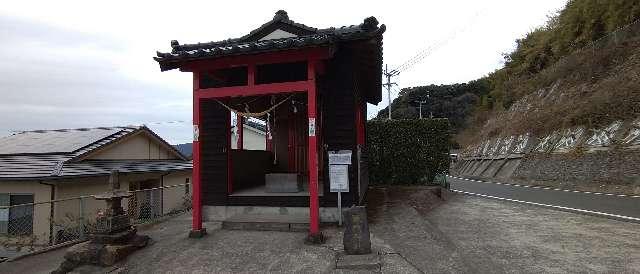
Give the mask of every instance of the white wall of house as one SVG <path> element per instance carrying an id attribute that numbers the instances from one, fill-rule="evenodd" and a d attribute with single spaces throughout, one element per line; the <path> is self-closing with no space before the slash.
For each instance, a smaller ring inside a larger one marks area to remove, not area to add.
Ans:
<path id="1" fill-rule="evenodd" d="M 32 236 L 36 241 L 36 245 L 45 245 L 49 243 L 50 233 L 50 227 L 56 236 L 57 231 L 76 226 L 81 216 L 89 223 L 94 223 L 99 211 L 106 209 L 106 203 L 87 196 L 109 191 L 111 187 L 108 182 L 108 176 L 97 177 L 48 181 L 36 181 L 0 182 L 0 193 L 21 194 L 33 194 L 35 203 L 51 201 L 51 185 L 55 185 L 55 200 L 64 200 L 51 203 L 38 204 L 33 207 L 33 232 Z M 137 192 L 137 200 L 131 200 L 133 206 L 141 204 L 146 197 L 153 197 L 156 201 L 149 201 L 154 207 L 155 214 L 166 214 L 183 208 L 185 203 L 190 204 L 192 191 L 192 186 L 178 186 L 159 190 Z M 120 185 L 122 190 L 135 190 L 132 186 L 139 182 L 146 181 L 152 179 L 158 183 L 149 187 L 160 187 L 161 181 L 165 187 L 183 184 L 191 181 L 191 171 L 179 171 L 166 174 L 160 173 L 120 174 Z M 123 199 L 123 207 L 127 212 L 139 212 L 138 208 L 129 211 L 129 199 Z M 76 198 L 86 196 L 81 200 Z M 51 208 L 53 203 L 53 213 Z"/>
<path id="2" fill-rule="evenodd" d="M 77 222 L 80 217 L 80 213 L 83 212 L 83 217 L 88 219 L 88 221 L 94 220 L 97 215 L 98 211 L 106 209 L 106 203 L 103 201 L 99 201 L 90 197 L 82 199 L 83 207 L 81 210 L 81 201 L 77 199 L 56 202 L 54 208 L 54 225 L 60 228 L 66 226 L 70 226 L 73 222 Z M 58 200 L 75 198 L 85 196 L 93 195 L 109 191 L 111 187 L 108 182 L 108 176 L 97 177 L 78 179 L 70 179 L 62 181 L 55 181 L 56 188 L 55 199 Z M 120 175 L 120 189 L 125 190 L 129 190 L 129 181 L 126 176 Z M 128 206 L 124 203 L 125 208 Z"/>
<path id="3" fill-rule="evenodd" d="M 243 148 L 246 150 L 265 150 L 266 146 L 265 133 L 254 128 L 246 125 L 245 124 L 243 132 Z M 232 135 L 232 149 L 237 149 L 237 141 L 238 135 L 235 131 Z"/>
<path id="4" fill-rule="evenodd" d="M 2 181 L 0 184 L 0 193 L 13 194 L 32 194 L 35 203 L 50 201 L 51 197 L 51 186 L 45 185 L 37 181 Z M 51 210 L 51 206 L 49 203 L 33 205 L 33 234 L 28 237 L 20 237 L 13 240 L 28 241 L 32 239 L 36 245 L 40 245 L 48 243 L 50 233 L 49 222 Z M 5 237 L 5 235 L 0 235 L 0 238 Z"/>
<path id="5" fill-rule="evenodd" d="M 149 159 L 153 160 L 162 159 L 177 159 L 177 157 L 171 153 L 159 143 L 146 136 L 143 132 L 134 136 L 127 138 L 88 157 L 88 159 L 101 160 L 117 160 L 128 159 L 132 160 L 137 159 Z"/>
<path id="6" fill-rule="evenodd" d="M 191 185 L 187 186 L 183 186 L 167 188 L 163 189 L 163 213 L 165 214 L 170 213 L 183 208 L 191 203 L 192 187 Z M 188 183 L 191 183 L 191 178 L 192 174 L 190 170 L 185 172 L 177 172 L 165 175 L 163 181 L 163 185 L 166 187 Z"/>

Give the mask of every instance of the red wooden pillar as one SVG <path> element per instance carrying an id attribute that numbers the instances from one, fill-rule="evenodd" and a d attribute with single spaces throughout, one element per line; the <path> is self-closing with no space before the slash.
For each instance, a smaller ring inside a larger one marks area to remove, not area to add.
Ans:
<path id="1" fill-rule="evenodd" d="M 237 149 L 239 150 L 243 150 L 243 133 L 244 117 L 240 116 L 237 116 L 237 125 L 236 123 L 237 131 Z"/>
<path id="2" fill-rule="evenodd" d="M 200 133 L 200 108 L 201 110 L 200 99 L 196 96 L 199 88 L 199 74 L 197 71 L 193 73 L 193 147 L 193 159 L 192 182 L 193 186 L 192 203 L 192 229 L 188 237 L 201 237 L 207 232 L 202 226 L 202 202 L 201 197 L 202 193 L 200 168 L 201 158 L 200 159 L 201 150 L 199 137 Z"/>
<path id="3" fill-rule="evenodd" d="M 310 219 L 309 239 L 313 241 L 321 241 L 322 237 L 319 230 L 319 208 L 318 185 L 318 155 L 317 157 L 318 150 L 316 138 L 316 94 L 315 71 L 315 62 L 308 61 L 308 79 L 309 84 L 307 92 L 308 120 L 308 163 L 309 177 Z"/>

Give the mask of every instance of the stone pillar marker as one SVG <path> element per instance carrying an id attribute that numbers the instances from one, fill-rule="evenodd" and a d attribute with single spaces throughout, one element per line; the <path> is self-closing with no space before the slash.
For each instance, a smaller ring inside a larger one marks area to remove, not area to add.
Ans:
<path id="1" fill-rule="evenodd" d="M 97 200 L 102 200 L 106 202 L 107 207 L 104 213 L 96 218 L 96 228 L 89 236 L 89 241 L 77 244 L 68 249 L 61 264 L 58 268 L 51 273 L 68 273 L 78 266 L 86 264 L 90 264 L 102 266 L 110 266 L 123 259 L 136 250 L 145 247 L 151 239 L 147 236 L 137 234 L 137 229 L 131 225 L 129 217 L 122 207 L 122 198 L 132 197 L 131 193 L 120 189 L 119 176 L 119 172 L 115 170 L 111 172 L 109 179 L 111 190 L 107 192 L 92 196 Z"/>
<path id="2" fill-rule="evenodd" d="M 362 255 L 371 253 L 371 246 L 370 235 L 368 225 L 366 207 L 364 206 L 353 206 L 344 211 L 344 225 L 343 244 L 345 253 L 349 255 Z"/>

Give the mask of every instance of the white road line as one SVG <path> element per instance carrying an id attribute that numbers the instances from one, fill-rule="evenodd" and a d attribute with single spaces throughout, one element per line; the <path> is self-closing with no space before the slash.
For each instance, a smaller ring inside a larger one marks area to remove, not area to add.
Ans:
<path id="1" fill-rule="evenodd" d="M 462 180 L 491 184 L 505 185 L 536 189 L 551 190 L 567 192 L 582 193 L 586 194 L 601 195 L 612 196 L 623 197 L 636 198 L 640 198 L 640 195 L 628 195 L 622 194 L 604 193 L 594 192 L 563 189 L 554 188 L 537 186 L 522 185 L 516 184 L 505 183 L 485 181 L 476 180 L 459 177 L 451 176 L 447 175 L 447 177 Z"/>
<path id="2" fill-rule="evenodd" d="M 515 202 L 533 205 L 547 207 L 555 208 L 565 210 L 574 211 L 582 213 L 590 214 L 599 215 L 627 220 L 631 221 L 640 222 L 640 218 L 638 218 L 627 216 L 608 213 L 581 209 L 552 205 L 525 201 L 500 197 L 470 192 L 463 191 L 459 190 L 451 189 L 452 191 L 469 195 L 473 195 L 482 197 L 495 199 L 500 200 Z"/>

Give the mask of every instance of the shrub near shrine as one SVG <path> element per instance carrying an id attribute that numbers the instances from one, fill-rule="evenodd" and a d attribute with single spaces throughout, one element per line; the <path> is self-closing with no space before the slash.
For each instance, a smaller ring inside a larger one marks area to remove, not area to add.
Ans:
<path id="1" fill-rule="evenodd" d="M 449 167 L 449 123 L 447 119 L 419 119 L 414 120 L 378 120 L 368 121 L 367 138 L 369 161 L 369 172 L 371 185 L 396 184 L 422 184 L 432 182 L 436 174 L 446 172 Z"/>

